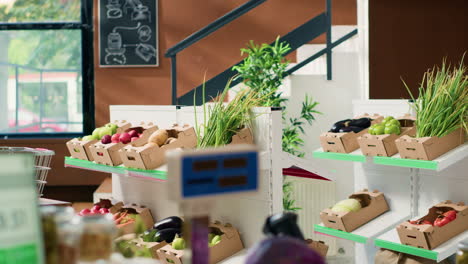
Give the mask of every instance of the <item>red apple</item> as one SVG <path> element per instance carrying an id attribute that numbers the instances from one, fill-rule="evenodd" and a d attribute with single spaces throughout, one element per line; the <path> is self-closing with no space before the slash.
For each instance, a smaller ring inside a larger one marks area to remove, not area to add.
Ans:
<path id="1" fill-rule="evenodd" d="M 94 205 L 92 208 L 92 211 L 94 209 L 95 210 L 99 210 L 102 208 L 98 205 Z"/>
<path id="2" fill-rule="evenodd" d="M 117 133 L 113 135 L 112 134 L 111 141 L 113 143 L 117 143 L 121 142 L 119 140 L 121 134 Z"/>
<path id="3" fill-rule="evenodd" d="M 109 210 L 106 208 L 102 208 L 99 210 L 100 214 L 105 214 L 109 213 Z"/>
<path id="4" fill-rule="evenodd" d="M 108 144 L 112 142 L 111 140 L 111 136 L 109 135 L 104 135 L 101 140 L 102 143 L 104 144 Z"/>
<path id="5" fill-rule="evenodd" d="M 131 135 L 130 137 L 129 133 L 122 133 L 119 138 L 119 141 L 122 143 L 126 144 L 130 142 L 131 140 Z"/>
<path id="6" fill-rule="evenodd" d="M 127 133 L 132 137 L 137 137 L 138 136 L 138 132 L 136 130 L 132 130 Z"/>
<path id="7" fill-rule="evenodd" d="M 86 208 L 86 209 L 81 210 L 79 214 L 80 216 L 84 216 L 90 214 L 90 209 Z"/>
<path id="8" fill-rule="evenodd" d="M 99 208 L 97 211 L 94 207 L 92 210 L 91 208 L 90 214 L 95 215 L 96 214 L 100 214 Z"/>
<path id="9" fill-rule="evenodd" d="M 139 139 L 139 137 L 132 137 L 131 140 L 131 142 L 135 141 Z"/>

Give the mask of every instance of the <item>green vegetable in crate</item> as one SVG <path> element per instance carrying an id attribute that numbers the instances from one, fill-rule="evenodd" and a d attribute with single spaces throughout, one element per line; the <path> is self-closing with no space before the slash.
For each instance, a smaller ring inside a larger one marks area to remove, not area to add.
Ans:
<path id="1" fill-rule="evenodd" d="M 369 132 L 372 135 L 380 135 L 384 134 L 385 128 L 385 126 L 381 124 L 375 124 L 370 127 Z"/>
<path id="2" fill-rule="evenodd" d="M 392 124 L 388 125 L 386 125 L 384 131 L 385 134 L 395 134 L 399 135 L 401 132 L 400 127 Z"/>
<path id="3" fill-rule="evenodd" d="M 221 241 L 221 237 L 220 235 L 216 235 L 210 240 L 209 241 L 209 247 L 211 247 L 217 244 Z"/>
<path id="4" fill-rule="evenodd" d="M 151 229 L 146 231 L 142 234 L 142 238 L 144 242 L 154 242 L 153 239 L 158 230 L 154 229 Z"/>
<path id="5" fill-rule="evenodd" d="M 362 207 L 360 202 L 356 199 L 346 199 L 339 202 L 333 206 L 331 210 L 335 212 L 355 212 L 359 211 Z"/>
<path id="6" fill-rule="evenodd" d="M 186 243 L 184 239 L 182 238 L 177 237 L 175 238 L 174 239 L 172 243 L 172 247 L 176 250 L 182 250 L 186 248 Z"/>

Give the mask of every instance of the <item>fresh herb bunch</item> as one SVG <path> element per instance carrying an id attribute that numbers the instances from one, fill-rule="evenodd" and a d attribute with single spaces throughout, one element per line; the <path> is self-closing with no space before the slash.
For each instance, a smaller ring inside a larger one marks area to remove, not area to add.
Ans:
<path id="1" fill-rule="evenodd" d="M 462 59 L 459 67 L 455 67 L 451 68 L 444 59 L 441 68 L 435 66 L 432 70 L 429 70 L 424 74 L 422 82 L 419 88 L 419 95 L 416 100 L 405 82 L 404 84 L 411 97 L 415 102 L 413 106 L 416 112 L 416 119 L 415 123 L 417 130 L 416 137 L 430 137 L 434 136 L 441 137 L 446 135 L 454 131 L 459 128 L 463 128 L 467 132 L 468 106 L 468 79 L 467 70 L 463 63 Z"/>
<path id="2" fill-rule="evenodd" d="M 230 143 L 233 135 L 243 128 L 250 125 L 251 117 L 249 113 L 250 109 L 258 104 L 257 99 L 259 98 L 256 92 L 249 91 L 248 89 L 244 89 L 237 94 L 233 100 L 228 103 L 224 103 L 232 80 L 230 80 L 226 85 L 224 90 L 215 101 L 213 105 L 208 106 L 208 111 L 204 101 L 203 104 L 204 120 L 201 129 L 198 125 L 197 121 L 195 125 L 197 129 L 198 143 L 199 148 L 213 147 L 222 146 Z M 197 120 L 197 115 L 195 108 L 195 120 Z M 209 120 L 205 120 L 207 115 L 209 116 Z M 203 128 L 203 134 L 201 131 Z"/>

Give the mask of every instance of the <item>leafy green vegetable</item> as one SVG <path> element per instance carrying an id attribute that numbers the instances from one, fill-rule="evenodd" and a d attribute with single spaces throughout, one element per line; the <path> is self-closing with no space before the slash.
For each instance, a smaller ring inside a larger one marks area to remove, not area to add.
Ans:
<path id="1" fill-rule="evenodd" d="M 433 136 L 442 137 L 454 131 L 459 128 L 463 128 L 467 132 L 468 104 L 468 77 L 466 73 L 466 68 L 463 64 L 463 57 L 459 67 L 451 67 L 444 60 L 441 68 L 436 66 L 424 74 L 422 82 L 419 88 L 419 96 L 416 100 L 405 82 L 404 84 L 411 97 L 415 102 L 413 106 L 416 112 L 416 119 L 415 123 L 417 130 L 416 137 L 429 137 Z"/>

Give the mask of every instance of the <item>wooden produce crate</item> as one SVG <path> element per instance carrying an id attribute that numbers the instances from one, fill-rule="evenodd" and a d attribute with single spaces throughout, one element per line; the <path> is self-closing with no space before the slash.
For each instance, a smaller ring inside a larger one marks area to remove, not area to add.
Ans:
<path id="1" fill-rule="evenodd" d="M 152 215 L 150 209 L 139 205 L 133 204 L 129 205 L 126 205 L 122 207 L 119 211 L 120 212 L 127 212 L 131 214 L 139 215 L 142 221 L 145 226 L 145 230 L 146 230 L 152 227 L 154 223 L 154 220 Z M 118 223 L 117 225 L 120 235 L 130 234 L 135 232 L 135 222 L 119 227 Z"/>
<path id="2" fill-rule="evenodd" d="M 90 147 L 91 153 L 96 163 L 102 164 L 110 166 L 117 166 L 123 163 L 120 154 L 118 151 L 130 143 L 127 144 L 120 143 L 116 143 L 102 144 L 100 141 Z M 132 130 L 137 130 L 141 131 L 142 135 L 140 138 L 132 142 L 131 143 L 135 146 L 141 146 L 147 143 L 149 136 L 159 128 L 152 123 L 146 123 L 142 122 L 139 126 L 129 128 L 122 132 L 126 132 Z"/>
<path id="3" fill-rule="evenodd" d="M 372 135 L 368 133 L 363 134 L 357 139 L 360 147 L 363 154 L 367 156 L 380 156 L 389 157 L 395 155 L 398 151 L 395 141 L 399 138 L 405 135 L 414 136 L 416 132 L 414 125 L 414 117 L 406 116 L 398 118 L 401 127 L 401 131 L 400 135 L 394 134 Z"/>
<path id="4" fill-rule="evenodd" d="M 209 225 L 209 227 L 213 233 L 221 234 L 221 241 L 217 244 L 209 248 L 209 255 L 210 253 L 209 262 L 210 264 L 214 264 L 219 262 L 233 255 L 238 252 L 244 248 L 238 230 L 227 223 L 223 225 L 219 221 Z M 183 264 L 182 260 L 184 252 L 183 250 L 177 250 L 173 249 L 171 245 L 166 245 L 158 250 L 159 260 L 162 264 Z"/>
<path id="5" fill-rule="evenodd" d="M 433 222 L 437 217 L 438 211 L 445 212 L 451 210 L 457 211 L 457 215 L 455 219 L 441 227 L 435 226 L 428 224 L 416 225 L 409 222 L 404 222 L 396 227 L 401 243 L 405 245 L 408 245 L 429 250 L 433 249 L 459 234 L 468 230 L 468 207 L 462 202 L 455 204 L 450 201 L 446 201 L 436 205 L 429 209 L 428 214 L 417 220 L 426 220 Z"/>
<path id="6" fill-rule="evenodd" d="M 364 129 L 358 133 L 351 132 L 343 133 L 325 132 L 320 135 L 320 141 L 322 148 L 324 152 L 349 153 L 354 151 L 359 148 L 358 140 L 357 139 L 361 136 L 367 133 L 368 129 Z M 378 114 L 371 115 L 367 114 L 353 118 L 356 119 L 367 117 L 372 119 L 371 124 L 375 124 L 381 122 L 384 117 Z"/>
<path id="7" fill-rule="evenodd" d="M 86 140 L 88 141 L 79 140 L 78 138 L 74 138 L 66 143 L 68 149 L 70 153 L 71 157 L 79 159 L 93 161 L 94 159 L 90 149 L 91 146 L 99 142 L 99 140 Z M 118 128 L 116 133 L 121 133 L 132 126 L 131 125 L 130 123 L 123 120 L 124 121 L 117 121 L 111 122 L 117 124 Z"/>
<path id="8" fill-rule="evenodd" d="M 429 137 L 415 138 L 408 135 L 403 136 L 396 140 L 396 144 L 401 158 L 409 159 L 424 160 L 433 160 L 460 145 L 464 144 L 466 137 L 465 131 L 461 128 L 460 128 L 442 137 Z"/>
<path id="9" fill-rule="evenodd" d="M 186 126 L 182 127 L 178 126 L 174 126 L 167 130 L 170 138 L 176 138 L 172 142 L 159 146 L 156 144 L 146 144 L 142 146 L 137 146 L 134 144 L 130 144 L 119 150 L 120 157 L 126 167 L 150 170 L 155 169 L 166 163 L 166 151 L 177 148 L 195 148 L 197 144 L 197 138 L 195 130 L 192 126 Z"/>
<path id="10" fill-rule="evenodd" d="M 360 200 L 362 207 L 358 212 L 335 212 L 328 208 L 322 211 L 319 215 L 324 226 L 335 229 L 347 232 L 351 232 L 389 210 L 389 207 L 383 193 L 376 190 L 369 192 L 366 188 L 363 191 L 354 193 L 348 197 Z"/>

